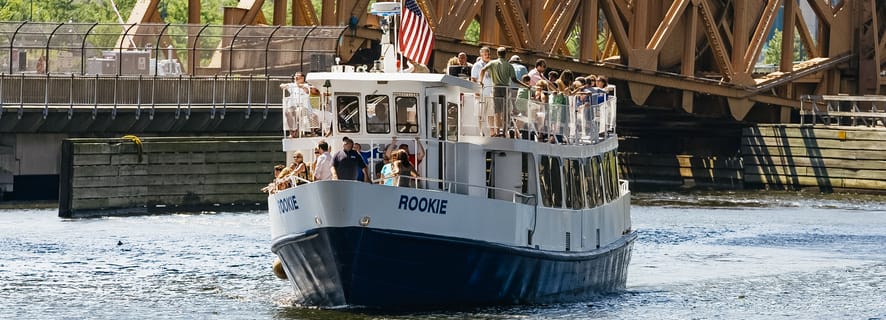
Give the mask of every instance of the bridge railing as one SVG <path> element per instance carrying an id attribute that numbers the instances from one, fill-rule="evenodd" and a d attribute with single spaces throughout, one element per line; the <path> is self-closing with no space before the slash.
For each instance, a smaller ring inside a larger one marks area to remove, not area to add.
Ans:
<path id="1" fill-rule="evenodd" d="M 74 23 L 5 21 L 0 23 L 0 71 L 8 74 L 17 73 L 43 74 L 47 73 L 119 75 L 210 75 L 221 74 L 290 75 L 296 71 L 307 72 L 327 70 L 338 53 L 341 36 L 347 26 L 281 26 L 165 24 L 152 23 L 132 24 L 97 23 Z"/>
<path id="2" fill-rule="evenodd" d="M 858 125 L 873 126 L 882 125 L 886 126 L 886 97 L 882 96 L 860 96 L 838 95 L 805 95 L 801 97 L 800 118 L 802 124 L 804 124 L 808 118 L 811 124 L 821 123 L 827 125 L 849 125 L 854 126 Z"/>
<path id="3" fill-rule="evenodd" d="M 288 77 L 238 76 L 225 75 L 219 76 L 134 76 L 114 75 L 110 76 L 94 75 L 62 75 L 6 74 L 0 73 L 0 116 L 4 110 L 43 108 L 46 115 L 50 108 L 91 108 L 95 109 L 120 108 L 179 108 L 183 109 L 198 108 L 211 108 L 222 112 L 229 107 L 265 109 L 281 106 L 280 84 L 290 81 Z"/>

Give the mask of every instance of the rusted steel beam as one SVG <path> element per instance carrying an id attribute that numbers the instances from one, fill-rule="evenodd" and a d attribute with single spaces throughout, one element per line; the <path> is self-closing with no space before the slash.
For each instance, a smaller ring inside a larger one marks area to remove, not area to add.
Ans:
<path id="1" fill-rule="evenodd" d="M 201 20 L 200 13 L 201 7 L 200 0 L 188 0 L 188 24 L 201 24 Z"/>
<path id="2" fill-rule="evenodd" d="M 160 0 L 138 0 L 134 6 L 126 22 L 128 24 L 134 24 L 147 23 L 152 22 L 151 17 L 157 12 L 157 8 L 159 4 Z"/>
<path id="3" fill-rule="evenodd" d="M 245 10 L 243 15 L 239 22 L 232 24 L 239 25 L 254 25 L 259 20 L 264 20 L 264 17 L 261 8 L 264 3 L 264 0 L 240 0 L 236 8 Z"/>
<path id="4" fill-rule="evenodd" d="M 834 19 L 834 11 L 829 4 L 829 0 L 808 0 L 809 5 L 820 20 L 828 26 L 832 24 Z"/>
<path id="5" fill-rule="evenodd" d="M 633 10 L 635 16 L 644 18 L 632 20 L 628 22 L 631 48 L 636 49 L 642 48 L 646 46 L 647 40 L 648 23 L 649 19 L 648 18 L 650 14 L 649 9 L 649 1 L 637 1 L 634 3 Z"/>
<path id="6" fill-rule="evenodd" d="M 607 2 L 611 2 L 618 8 L 618 12 L 623 16 L 629 26 L 634 20 L 633 5 L 627 0 L 607 0 Z"/>
<path id="7" fill-rule="evenodd" d="M 581 5 L 581 22 L 580 49 L 579 58 L 583 60 L 599 60 L 599 49 L 597 45 L 598 31 L 598 15 L 599 9 L 598 4 L 598 0 L 586 0 Z"/>
<path id="8" fill-rule="evenodd" d="M 797 30 L 799 34 L 804 47 L 806 48 L 808 56 L 811 58 L 821 57 L 821 52 L 820 48 L 821 44 L 815 42 L 811 33 L 804 19 L 800 10 L 795 10 L 795 18 Z"/>
<path id="9" fill-rule="evenodd" d="M 733 11 L 732 28 L 733 36 L 731 56 L 731 66 L 736 73 L 744 72 L 745 56 L 748 47 L 749 37 L 749 26 L 751 18 L 750 1 L 738 1 L 733 4 Z"/>
<path id="10" fill-rule="evenodd" d="M 657 52 L 661 50 L 665 41 L 667 41 L 685 11 L 691 0 L 676 0 L 670 6 L 663 20 L 659 25 L 646 47 Z"/>
<path id="11" fill-rule="evenodd" d="M 555 55 L 560 46 L 564 41 L 577 10 L 578 0 L 566 0 L 564 1 L 558 1 L 554 9 L 554 13 L 550 17 L 545 26 L 546 33 L 542 39 L 541 47 L 544 51 Z"/>
<path id="12" fill-rule="evenodd" d="M 620 2 L 618 1 L 603 1 L 601 8 L 605 16 L 611 40 L 614 41 L 619 53 L 626 53 L 630 51 L 630 42 L 627 35 L 625 26 L 622 21 L 619 15 L 618 10 L 615 6 L 614 2 Z"/>
<path id="13" fill-rule="evenodd" d="M 784 30 L 782 30 L 782 41 L 780 65 L 780 71 L 784 72 L 787 71 L 792 71 L 793 67 L 794 35 L 794 31 L 796 16 L 794 12 L 797 10 L 795 1 L 786 1 L 784 4 L 784 18 L 783 22 L 784 26 Z M 749 65 L 751 69 L 754 65 Z"/>
<path id="14" fill-rule="evenodd" d="M 509 37 L 515 48 L 525 48 L 530 47 L 530 37 L 527 28 L 528 24 L 523 14 L 524 11 L 520 2 L 513 0 L 497 0 L 501 14 L 498 16 L 504 27 L 503 30 Z"/>
<path id="15" fill-rule="evenodd" d="M 702 20 L 709 44 L 718 67 L 724 78 L 728 81 L 734 77 L 734 72 L 731 66 L 730 59 L 723 41 L 720 36 L 719 29 L 709 8 L 710 4 L 707 0 L 700 0 L 697 5 Z"/>
<path id="16" fill-rule="evenodd" d="M 320 16 L 320 20 L 323 25 L 336 25 L 336 16 L 334 11 L 336 0 L 322 0 L 322 11 Z"/>
<path id="17" fill-rule="evenodd" d="M 319 25 L 319 20 L 317 16 L 316 12 L 311 0 L 293 0 L 293 5 L 291 14 L 292 16 L 293 25 L 302 26 L 306 26 Z"/>
<path id="18" fill-rule="evenodd" d="M 780 0 L 769 0 L 762 13 L 747 49 L 743 56 L 743 60 L 742 70 L 748 73 L 752 72 L 756 63 L 762 48 L 767 37 L 772 29 L 775 18 L 782 1 Z M 793 42 L 793 38 L 794 20 L 787 16 L 794 17 L 794 11 L 788 12 L 789 7 L 792 11 L 796 2 L 789 0 L 784 3 L 785 10 L 784 24 L 786 30 L 791 29 L 788 31 L 783 31 L 791 34 L 791 45 Z"/>
<path id="19" fill-rule="evenodd" d="M 273 25 L 281 26 L 286 24 L 286 14 L 287 0 L 273 0 L 273 13 L 272 21 Z"/>

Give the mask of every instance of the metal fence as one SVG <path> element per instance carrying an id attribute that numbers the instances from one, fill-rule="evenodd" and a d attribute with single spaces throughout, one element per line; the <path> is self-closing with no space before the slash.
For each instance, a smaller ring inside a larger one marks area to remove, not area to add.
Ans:
<path id="1" fill-rule="evenodd" d="M 0 22 L 0 73 L 13 74 L 140 75 L 144 76 L 215 75 L 289 75 L 296 71 L 308 72 L 329 69 L 338 53 L 340 38 L 346 26 L 252 26 L 165 24 L 137 24 Z"/>

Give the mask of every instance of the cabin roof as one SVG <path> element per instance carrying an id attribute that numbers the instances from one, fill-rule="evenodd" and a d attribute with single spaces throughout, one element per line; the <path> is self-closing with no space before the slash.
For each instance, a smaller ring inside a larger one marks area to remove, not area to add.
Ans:
<path id="1" fill-rule="evenodd" d="M 346 81 L 344 82 L 353 81 L 359 82 L 366 81 L 411 82 L 420 82 L 428 84 L 442 84 L 460 87 L 470 89 L 477 89 L 477 85 L 465 79 L 460 78 L 444 74 L 430 73 L 387 73 L 365 72 L 314 72 L 307 75 L 306 80 L 318 88 L 322 86 L 323 81 L 328 80 L 335 82 Z"/>

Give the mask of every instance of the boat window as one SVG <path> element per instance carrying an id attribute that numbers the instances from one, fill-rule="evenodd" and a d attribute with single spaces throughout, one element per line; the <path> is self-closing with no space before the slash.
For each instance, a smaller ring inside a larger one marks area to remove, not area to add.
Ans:
<path id="1" fill-rule="evenodd" d="M 539 178 L 543 205 L 547 207 L 553 207 L 557 208 L 562 207 L 562 191 L 560 171 L 560 158 L 548 156 L 541 156 L 539 166 Z"/>
<path id="2" fill-rule="evenodd" d="M 577 159 L 563 159 L 564 181 L 565 188 L 564 189 L 566 200 L 566 207 L 574 209 L 579 209 L 584 207 L 584 194 L 582 186 L 581 161 Z"/>
<path id="3" fill-rule="evenodd" d="M 395 98 L 396 110 L 396 125 L 398 133 L 418 133 L 418 122 L 417 115 L 418 109 L 416 97 L 407 97 L 399 96 Z"/>
<path id="4" fill-rule="evenodd" d="M 595 189 L 598 184 L 594 179 L 593 158 L 587 158 L 583 163 L 583 176 L 582 176 L 585 181 L 585 196 L 587 204 L 587 207 L 591 208 L 596 207 L 598 203 Z"/>
<path id="5" fill-rule="evenodd" d="M 459 108 L 458 104 L 451 102 L 447 102 L 446 116 L 447 130 L 447 140 L 452 141 L 456 141 L 459 133 L 458 116 Z"/>
<path id="6" fill-rule="evenodd" d="M 611 183 L 610 177 L 609 158 L 609 153 L 604 153 L 600 162 L 602 178 L 602 184 L 604 191 L 604 199 L 607 203 L 612 200 Z"/>
<path id="7" fill-rule="evenodd" d="M 601 205 L 605 203 L 604 196 L 602 179 L 601 156 L 595 156 L 591 158 L 593 172 L 592 175 L 592 180 L 594 193 L 594 197 L 596 205 Z"/>
<path id="8" fill-rule="evenodd" d="M 390 114 L 389 97 L 386 95 L 367 95 L 365 99 L 366 111 L 366 129 L 368 133 L 390 133 Z"/>
<path id="9" fill-rule="evenodd" d="M 358 113 L 359 113 L 359 97 L 353 96 L 340 95 L 336 97 L 337 118 L 338 120 L 339 132 L 358 132 L 360 129 L 360 125 Z"/>
<path id="10" fill-rule="evenodd" d="M 611 182 L 613 199 L 617 198 L 620 194 L 618 184 L 618 175 L 617 154 L 614 150 L 610 152 L 610 161 L 609 163 L 611 168 L 610 171 L 610 178 Z"/>

